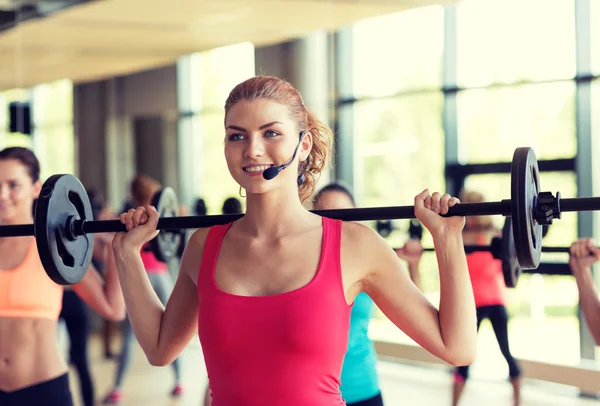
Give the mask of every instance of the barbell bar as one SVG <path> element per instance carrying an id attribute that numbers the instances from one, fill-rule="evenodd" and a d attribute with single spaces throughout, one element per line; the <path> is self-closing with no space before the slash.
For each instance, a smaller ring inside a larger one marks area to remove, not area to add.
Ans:
<path id="1" fill-rule="evenodd" d="M 51 279 L 60 284 L 74 284 L 82 279 L 91 262 L 94 233 L 101 233 L 126 231 L 125 227 L 119 220 L 93 221 L 91 205 L 84 189 L 78 179 L 71 175 L 52 175 L 44 184 L 36 205 L 34 224 L 0 226 L 0 237 L 34 235 L 42 263 Z M 559 192 L 555 197 L 551 192 L 540 192 L 539 171 L 534 152 L 530 147 L 516 148 L 513 157 L 511 175 L 511 198 L 497 202 L 463 203 L 453 206 L 445 216 L 464 216 L 495 215 L 510 216 L 512 228 L 503 235 L 503 244 L 507 244 L 507 250 L 512 250 L 510 269 L 506 271 L 515 284 L 521 269 L 535 269 L 540 262 L 542 226 L 558 219 L 563 211 L 600 210 L 600 198 L 582 198 L 562 199 Z M 164 188 L 155 198 L 155 205 L 161 216 L 158 222 L 159 235 L 152 242 L 165 261 L 178 253 L 178 247 L 184 242 L 181 230 L 201 228 L 228 223 L 240 218 L 243 214 L 227 215 L 175 217 L 178 208 L 177 197 L 172 189 Z M 414 206 L 396 206 L 392 207 L 362 208 L 312 211 L 317 215 L 348 221 L 390 220 L 415 218 Z"/>

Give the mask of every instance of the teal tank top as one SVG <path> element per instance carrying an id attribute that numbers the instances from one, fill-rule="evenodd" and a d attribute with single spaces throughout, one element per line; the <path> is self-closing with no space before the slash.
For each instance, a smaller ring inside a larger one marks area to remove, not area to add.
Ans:
<path id="1" fill-rule="evenodd" d="M 365 293 L 360 293 L 355 299 L 352 310 L 351 315 L 348 346 L 348 350 L 344 359 L 341 377 L 341 385 L 340 389 L 344 400 L 348 403 L 352 403 L 362 401 L 374 397 L 380 393 L 378 378 L 376 368 L 377 357 L 373 343 L 368 336 L 368 329 L 370 321 L 373 315 L 374 304 L 371 298 Z"/>

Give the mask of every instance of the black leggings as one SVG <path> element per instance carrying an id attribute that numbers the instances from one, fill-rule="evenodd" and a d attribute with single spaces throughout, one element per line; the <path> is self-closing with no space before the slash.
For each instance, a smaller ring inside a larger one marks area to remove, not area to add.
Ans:
<path id="1" fill-rule="evenodd" d="M 87 349 L 88 337 L 88 320 L 87 309 L 85 304 L 73 290 L 64 290 L 63 303 L 60 318 L 64 319 L 69 336 L 70 341 L 69 362 L 75 365 L 79 378 L 81 394 L 85 406 L 94 406 L 94 389 L 90 374 L 88 363 Z"/>
<path id="2" fill-rule="evenodd" d="M 383 406 L 383 400 L 380 393 L 377 395 L 371 398 L 361 401 L 353 403 L 348 403 L 347 406 Z"/>
<path id="3" fill-rule="evenodd" d="M 509 374 L 510 378 L 516 378 L 520 376 L 521 372 L 518 363 L 511 354 L 509 347 L 507 327 L 508 327 L 508 314 L 505 307 L 502 305 L 494 305 L 490 306 L 477 307 L 477 329 L 478 331 L 482 321 L 487 318 L 490 320 L 501 351 L 507 362 L 509 367 Z M 468 377 L 469 366 L 461 366 L 456 369 L 455 378 L 465 381 Z"/>
<path id="4" fill-rule="evenodd" d="M 69 380 L 67 374 L 63 374 L 57 378 L 14 391 L 8 392 L 0 391 L 0 405 L 5 406 L 46 406 L 50 405 L 55 406 L 73 406 L 72 398 L 69 388 Z"/>

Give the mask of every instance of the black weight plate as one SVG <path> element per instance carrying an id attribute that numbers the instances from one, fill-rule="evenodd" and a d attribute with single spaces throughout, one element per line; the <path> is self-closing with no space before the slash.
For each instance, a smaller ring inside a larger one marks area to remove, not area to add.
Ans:
<path id="1" fill-rule="evenodd" d="M 72 217 L 76 219 L 93 220 L 91 205 L 85 189 L 78 179 L 71 175 L 52 175 L 44 184 L 36 204 L 34 227 L 36 243 L 42 264 L 48 275 L 55 283 L 63 285 L 70 285 L 81 281 L 88 269 L 92 259 L 94 238 L 92 233 L 71 239 L 67 229 L 68 218 Z"/>
<path id="2" fill-rule="evenodd" d="M 536 269 L 540 264 L 543 231 L 541 225 L 535 220 L 534 213 L 540 189 L 539 170 L 534 151 L 529 147 L 516 148 L 513 158 L 511 173 L 511 199 L 513 228 L 517 257 L 522 269 Z"/>
<path id="3" fill-rule="evenodd" d="M 161 230 L 159 234 L 150 242 L 151 248 L 157 260 L 163 262 L 167 262 L 179 252 L 179 248 L 183 240 L 183 230 Z M 161 218 L 177 216 L 179 208 L 178 199 L 173 189 L 169 187 L 165 187 L 154 195 L 152 200 L 152 204 L 158 212 Z"/>
<path id="4" fill-rule="evenodd" d="M 519 263 L 514 238 L 512 219 L 508 216 L 505 221 L 502 231 L 502 237 L 499 241 L 500 245 L 500 250 L 498 257 L 502 263 L 502 269 L 505 283 L 508 288 L 512 288 L 516 287 L 519 278 L 522 271 L 522 269 Z"/>

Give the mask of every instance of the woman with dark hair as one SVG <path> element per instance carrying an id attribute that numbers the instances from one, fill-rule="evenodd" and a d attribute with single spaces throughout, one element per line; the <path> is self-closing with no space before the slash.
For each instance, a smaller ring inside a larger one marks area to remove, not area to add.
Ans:
<path id="1" fill-rule="evenodd" d="M 225 214 L 238 214 L 242 213 L 242 205 L 238 198 L 232 197 L 230 197 L 225 200 L 222 207 L 222 213 Z"/>
<path id="2" fill-rule="evenodd" d="M 348 341 L 348 349 L 345 355 L 341 375 L 341 384 L 340 388 L 342 396 L 348 406 L 383 406 L 383 401 L 376 368 L 377 356 L 373 342 L 368 335 L 369 325 L 374 313 L 374 302 L 366 293 L 362 292 L 355 297 L 350 317 L 350 327 Z M 313 206 L 315 210 L 347 209 L 355 207 L 354 197 L 349 187 L 339 183 L 330 183 L 322 188 L 313 198 Z"/>
<path id="3" fill-rule="evenodd" d="M 68 369 L 56 343 L 58 318 L 62 308 L 63 286 L 55 284 L 47 275 L 41 263 L 36 246 L 35 238 L 31 236 L 0 238 L 0 406 L 69 406 L 73 404 L 69 386 Z M 42 187 L 39 164 L 33 152 L 26 148 L 12 147 L 0 151 L 0 223 L 4 225 L 33 223 L 32 206 Z M 125 314 L 123 298 L 115 268 L 113 255 L 107 255 L 109 264 L 105 284 L 92 265 L 81 281 L 72 286 L 73 292 L 103 317 L 115 320 L 122 320 Z"/>

